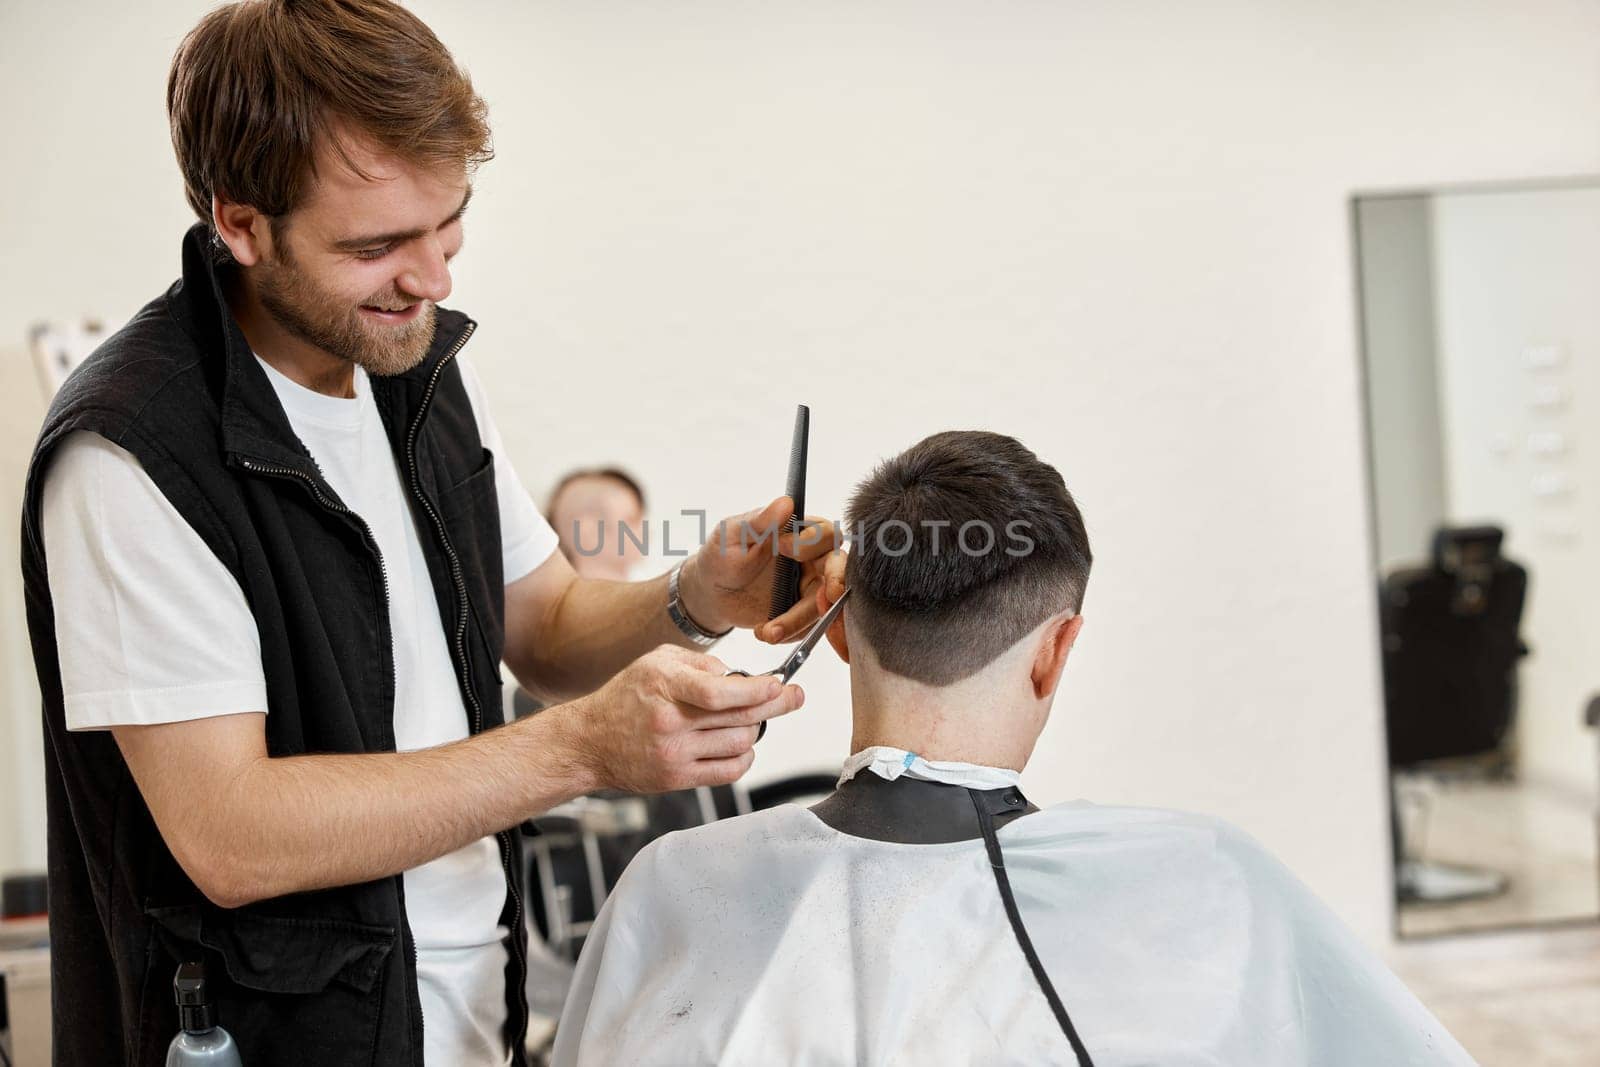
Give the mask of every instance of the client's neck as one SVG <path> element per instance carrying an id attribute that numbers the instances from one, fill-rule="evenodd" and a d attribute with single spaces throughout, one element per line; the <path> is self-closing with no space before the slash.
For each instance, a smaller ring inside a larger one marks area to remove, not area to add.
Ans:
<path id="1" fill-rule="evenodd" d="M 1005 669 L 1005 663 L 944 687 L 928 686 L 882 670 L 869 653 L 851 668 L 853 725 L 851 752 L 874 746 L 887 746 L 906 750 L 932 761 L 954 761 L 1021 771 L 1030 756 L 1048 709 L 1033 696 L 1025 673 Z"/>

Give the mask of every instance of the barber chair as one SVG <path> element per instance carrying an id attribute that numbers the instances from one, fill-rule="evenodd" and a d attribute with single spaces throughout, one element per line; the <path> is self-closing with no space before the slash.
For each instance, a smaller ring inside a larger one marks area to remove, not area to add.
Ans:
<path id="1" fill-rule="evenodd" d="M 526 839 L 525 857 L 528 912 L 542 940 L 559 958 L 574 960 L 614 878 L 606 874 L 605 843 L 631 840 L 649 829 L 649 798 L 618 795 L 579 797 L 524 824 Z"/>
<path id="2" fill-rule="evenodd" d="M 1501 777 L 1510 773 L 1509 743 L 1515 719 L 1517 663 L 1529 651 L 1518 635 L 1529 580 L 1525 568 L 1501 555 L 1503 531 L 1498 527 L 1440 528 L 1434 536 L 1430 565 L 1395 572 L 1382 581 L 1380 605 L 1388 748 L 1392 790 L 1397 776 L 1448 777 L 1475 759 Z M 1509 880 L 1500 872 L 1428 862 L 1408 851 L 1402 831 L 1397 794 L 1392 794 L 1397 893 L 1402 901 L 1448 902 L 1503 893 Z"/>
<path id="3" fill-rule="evenodd" d="M 552 951 L 568 960 L 575 960 L 607 894 L 633 856 L 649 842 L 666 833 L 753 811 L 749 795 L 741 784 L 647 796 L 610 792 L 578 798 L 526 823 L 528 864 L 529 910 L 537 931 Z"/>

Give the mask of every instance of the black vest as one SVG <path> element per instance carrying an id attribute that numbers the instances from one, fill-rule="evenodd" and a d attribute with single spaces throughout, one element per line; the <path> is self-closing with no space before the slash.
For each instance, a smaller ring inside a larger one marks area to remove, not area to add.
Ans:
<path id="1" fill-rule="evenodd" d="M 264 730 L 270 755 L 392 752 L 394 674 L 384 566 L 370 532 L 330 488 L 300 441 L 226 306 L 207 229 L 196 225 L 183 241 L 183 277 L 99 348 L 62 388 L 45 420 L 28 475 L 21 552 L 28 619 L 43 702 L 47 798 L 55 1056 L 57 1063 L 159 1065 L 179 1025 L 171 985 L 179 962 L 205 960 L 222 1024 L 232 1031 L 247 1065 L 422 1065 L 422 1023 L 402 877 L 275 898 L 230 911 L 211 904 L 184 873 L 164 843 L 110 732 L 66 732 L 57 649 L 57 630 L 74 622 L 53 615 L 40 522 L 41 486 L 53 449 L 72 430 L 90 430 L 127 449 L 240 584 L 257 624 L 269 699 Z M 476 326 L 465 315 L 440 309 L 431 350 L 417 369 L 370 382 L 410 498 L 473 734 L 502 723 L 500 681 L 504 604 L 500 529 L 491 457 L 482 444 L 455 358 Z M 526 1025 L 520 838 L 514 829 L 497 835 L 508 888 L 500 920 L 511 929 L 506 1038 L 520 1066 Z"/>

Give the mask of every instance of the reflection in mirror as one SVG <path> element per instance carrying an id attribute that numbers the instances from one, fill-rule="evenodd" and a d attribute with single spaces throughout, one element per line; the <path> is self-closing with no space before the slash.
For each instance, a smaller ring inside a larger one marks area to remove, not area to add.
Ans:
<path id="1" fill-rule="evenodd" d="M 1354 202 L 1367 401 L 1399 933 L 1404 936 L 1600 918 L 1600 861 L 1597 857 L 1597 716 L 1600 712 L 1600 357 L 1600 186 L 1599 182 L 1359 197 Z"/>

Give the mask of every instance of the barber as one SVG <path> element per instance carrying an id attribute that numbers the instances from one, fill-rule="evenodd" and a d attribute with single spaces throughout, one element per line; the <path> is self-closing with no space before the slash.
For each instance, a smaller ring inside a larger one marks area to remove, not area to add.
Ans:
<path id="1" fill-rule="evenodd" d="M 741 520 L 755 535 L 777 531 L 793 507 L 785 497 L 737 518 L 670 576 L 636 583 L 578 579 L 509 464 L 466 349 L 476 324 L 445 307 L 475 167 L 490 156 L 485 107 L 443 46 L 417 18 L 384 0 L 252 0 L 212 10 L 179 46 L 168 79 L 168 118 L 188 201 L 200 220 L 183 239 L 182 277 L 104 345 L 62 389 L 43 426 L 27 480 L 23 557 L 29 621 L 44 707 L 56 1062 L 157 1064 L 178 1023 L 170 989 L 177 962 L 204 960 L 219 1013 L 249 1064 L 401 1064 L 452 1067 L 523 1062 L 525 949 L 518 824 L 566 800 L 604 787 L 647 792 L 731 782 L 749 769 L 758 723 L 798 708 L 803 694 L 770 678 L 730 678 L 705 648 L 734 626 L 780 641 L 816 618 L 814 594 L 773 624 L 764 620 L 775 557 L 771 544 L 740 544 Z M 539 716 L 501 723 L 500 661 L 530 690 L 556 703 Z M 807 548 L 782 540 L 813 591 L 826 536 Z"/>

